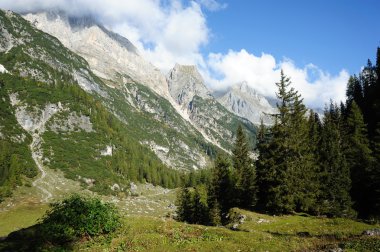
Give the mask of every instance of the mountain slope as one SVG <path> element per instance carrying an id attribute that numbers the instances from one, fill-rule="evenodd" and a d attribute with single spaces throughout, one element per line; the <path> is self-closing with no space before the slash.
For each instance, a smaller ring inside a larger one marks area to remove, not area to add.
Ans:
<path id="1" fill-rule="evenodd" d="M 218 101 L 226 108 L 230 111 L 242 117 L 246 118 L 256 125 L 260 124 L 262 119 L 264 124 L 273 124 L 272 118 L 268 115 L 276 113 L 276 109 L 270 105 L 267 99 L 263 96 L 257 93 L 255 90 L 248 86 L 247 82 L 241 82 L 243 83 L 238 83 L 233 86 L 222 96 L 218 97 Z"/>
<path id="2" fill-rule="evenodd" d="M 129 127 L 109 112 L 110 108 L 106 108 L 105 101 L 112 98 L 107 92 L 109 88 L 91 72 L 86 61 L 64 47 L 57 39 L 34 28 L 20 16 L 11 12 L 0 11 L 0 63 L 10 73 L 0 73 L 1 94 L 0 143 L 2 147 L 0 152 L 0 197 L 7 196 L 18 185 L 32 185 L 39 188 L 46 200 L 51 197 L 51 193 L 46 190 L 45 171 L 50 168 L 57 169 L 64 172 L 65 176 L 81 182 L 84 188 L 104 193 L 128 192 L 129 181 L 146 181 L 168 187 L 175 186 L 179 181 L 179 173 L 166 167 L 150 149 L 141 145 L 141 139 L 137 136 L 135 127 Z M 140 114 L 142 118 L 147 115 L 137 110 L 131 113 Z M 35 180 L 38 169 L 42 177 Z"/>
<path id="3" fill-rule="evenodd" d="M 232 150 L 233 141 L 235 132 L 239 124 L 241 124 L 245 127 L 246 131 L 251 138 L 256 134 L 256 128 L 249 121 L 230 112 L 226 109 L 212 96 L 210 91 L 206 87 L 203 79 L 195 66 L 185 66 L 177 64 L 168 74 L 167 79 L 170 93 L 175 101 L 180 105 L 182 110 L 187 113 L 190 119 L 196 127 L 208 137 L 212 142 L 216 142 L 222 148 L 228 150 Z"/>

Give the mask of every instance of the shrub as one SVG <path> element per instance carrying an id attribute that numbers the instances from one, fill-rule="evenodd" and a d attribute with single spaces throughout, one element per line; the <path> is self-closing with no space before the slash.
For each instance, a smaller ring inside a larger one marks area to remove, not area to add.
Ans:
<path id="1" fill-rule="evenodd" d="M 119 220 L 120 218 L 117 209 L 111 204 L 102 202 L 96 198 L 89 198 L 76 195 L 72 195 L 72 196 L 60 202 L 51 204 L 51 209 L 47 211 L 47 212 L 43 218 L 40 226 L 41 230 L 41 235 L 48 241 L 60 243 L 69 242 L 79 238 L 87 237 L 91 237 L 112 232 L 119 226 Z"/>

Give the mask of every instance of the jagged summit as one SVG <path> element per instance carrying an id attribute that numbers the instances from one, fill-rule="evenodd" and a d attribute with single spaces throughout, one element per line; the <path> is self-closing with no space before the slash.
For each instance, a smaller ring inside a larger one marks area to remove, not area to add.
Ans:
<path id="1" fill-rule="evenodd" d="M 211 92 L 206 87 L 203 79 L 196 66 L 192 65 L 184 65 L 176 64 L 172 70 L 168 73 L 167 78 L 168 85 L 170 94 L 177 103 L 183 107 L 187 107 L 192 100 L 194 96 L 198 96 L 205 99 L 212 98 Z"/>
<path id="2" fill-rule="evenodd" d="M 248 119 L 255 124 L 259 124 L 262 118 L 264 124 L 271 124 L 272 120 L 268 114 L 272 114 L 276 112 L 276 108 L 272 107 L 266 98 L 258 93 L 258 92 L 249 86 L 247 82 L 241 82 L 234 85 L 223 95 L 218 98 L 218 101 L 230 111 L 240 116 L 244 117 Z"/>
<path id="3" fill-rule="evenodd" d="M 155 67 L 138 54 L 136 47 L 127 39 L 118 34 L 114 33 L 95 21 L 91 16 L 74 17 L 60 11 L 48 11 L 42 12 L 24 14 L 24 18 L 31 22 L 37 28 L 58 38 L 65 46 L 78 54 L 87 60 L 91 69 L 95 74 L 103 79 L 112 81 L 119 80 L 119 85 L 131 79 L 137 82 L 149 87 L 162 96 L 167 98 L 170 97 L 167 87 L 165 76 Z"/>

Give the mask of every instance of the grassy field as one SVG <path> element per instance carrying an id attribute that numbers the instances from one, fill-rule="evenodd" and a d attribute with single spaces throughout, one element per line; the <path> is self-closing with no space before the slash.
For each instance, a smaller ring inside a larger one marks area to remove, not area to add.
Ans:
<path id="1" fill-rule="evenodd" d="M 39 218 L 41 218 L 48 208 L 48 204 L 42 204 L 30 202 L 31 203 L 19 205 L 14 208 L 10 210 L 2 211 L 0 213 L 0 237 L 3 237 L 14 231 L 19 229 L 28 227 L 35 224 Z"/>
<path id="2" fill-rule="evenodd" d="M 333 249 L 342 248 L 346 251 L 380 251 L 380 237 L 365 237 L 361 235 L 363 231 L 380 227 L 350 220 L 338 218 L 334 219 L 299 215 L 283 216 L 271 216 L 235 209 L 231 215 L 232 223 L 224 227 L 212 227 L 182 223 L 162 217 L 137 216 L 133 215 L 123 217 L 120 228 L 113 234 L 93 238 L 83 239 L 75 243 L 67 245 L 62 248 L 47 247 L 47 251 L 53 250 L 60 251 L 64 250 L 79 251 L 329 251 Z M 33 223 L 33 216 L 38 218 L 45 208 L 43 207 L 30 210 L 21 208 L 11 212 L 0 215 L 0 227 L 4 222 L 4 217 L 9 219 L 9 222 L 16 221 L 28 221 L 29 225 Z M 0 251 L 5 248 L 16 250 L 20 244 L 30 242 L 33 238 L 33 231 L 28 231 L 21 234 L 22 240 L 0 241 Z M 244 215 L 244 221 L 237 226 L 235 231 L 230 229 Z M 21 228 L 27 223 L 18 223 Z"/>

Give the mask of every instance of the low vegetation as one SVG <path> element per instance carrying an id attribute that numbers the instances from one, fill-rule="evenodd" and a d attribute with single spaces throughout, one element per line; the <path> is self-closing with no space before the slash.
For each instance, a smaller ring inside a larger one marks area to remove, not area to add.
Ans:
<path id="1" fill-rule="evenodd" d="M 213 227 L 189 224 L 175 221 L 171 219 L 140 216 L 118 217 L 114 208 L 95 199 L 83 198 L 75 195 L 63 201 L 53 205 L 39 224 L 10 234 L 7 239 L 0 242 L 0 251 L 60 251 L 64 250 L 109 251 L 237 251 L 327 251 L 331 249 L 344 248 L 353 251 L 376 251 L 380 249 L 380 238 L 361 235 L 363 231 L 379 227 L 347 219 L 339 218 L 316 217 L 304 215 L 294 215 L 272 216 L 233 208 L 229 213 L 228 223 L 224 226 Z M 68 235 L 63 237 L 62 233 Z"/>

